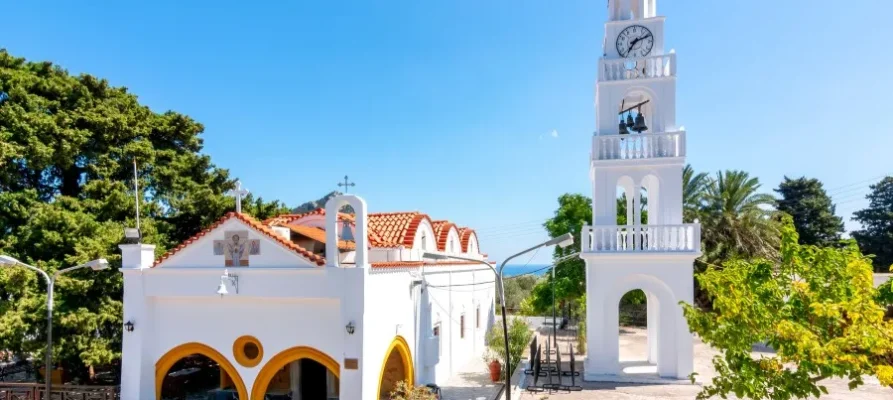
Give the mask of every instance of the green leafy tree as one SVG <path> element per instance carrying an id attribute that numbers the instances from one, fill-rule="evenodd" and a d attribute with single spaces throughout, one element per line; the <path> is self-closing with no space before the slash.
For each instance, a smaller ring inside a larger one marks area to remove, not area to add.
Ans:
<path id="1" fill-rule="evenodd" d="M 703 203 L 707 186 L 709 182 L 709 176 L 705 173 L 696 173 L 689 163 L 683 168 L 683 218 L 686 223 L 691 223 L 698 219 L 704 205 Z"/>
<path id="2" fill-rule="evenodd" d="M 702 240 L 705 245 L 705 253 L 707 260 L 726 260 L 738 257 L 752 257 L 761 256 L 772 257 L 777 253 L 778 237 L 777 224 L 772 219 L 771 206 L 775 204 L 775 199 L 769 194 L 758 193 L 760 186 L 758 179 L 743 171 L 726 171 L 717 173 L 715 178 L 708 182 L 704 197 L 704 207 L 701 212 L 702 220 Z"/>
<path id="3" fill-rule="evenodd" d="M 187 116 L 171 111 L 159 114 L 142 105 L 126 88 L 111 86 L 106 80 L 85 74 L 74 76 L 50 62 L 29 62 L 0 50 L 0 251 L 50 272 L 97 258 L 108 258 L 113 268 L 105 272 L 77 271 L 59 278 L 55 293 L 54 336 L 54 358 L 75 375 L 85 375 L 88 368 L 108 365 L 120 357 L 122 277 L 115 269 L 121 265 L 117 244 L 122 241 L 124 226 L 134 226 L 133 161 L 138 162 L 138 181 L 143 194 L 141 201 L 142 231 L 146 242 L 158 244 L 158 253 L 187 238 L 234 208 L 233 201 L 222 194 L 234 186 L 227 170 L 215 167 L 208 156 L 201 154 L 203 126 Z M 45 282 L 24 268 L 4 268 L 0 270 L 0 348 L 41 358 L 45 339 Z M 261 218 L 287 209 L 282 204 L 249 197 L 245 209 Z"/>
<path id="4" fill-rule="evenodd" d="M 536 276 L 530 275 L 521 275 L 523 276 L 509 277 L 504 280 L 504 289 L 507 309 L 512 310 L 520 310 L 523 300 L 529 296 L 537 282 Z"/>
<path id="5" fill-rule="evenodd" d="M 864 253 L 874 255 L 874 269 L 879 272 L 885 272 L 890 269 L 893 262 L 893 177 L 887 177 L 876 184 L 870 186 L 870 192 L 867 196 L 869 203 L 868 207 L 854 213 L 854 219 L 862 223 L 862 229 L 852 232 L 852 236 L 857 242 Z"/>
<path id="6" fill-rule="evenodd" d="M 683 303 L 684 313 L 691 330 L 705 342 L 722 352 L 712 360 L 717 374 L 699 395 L 699 399 L 732 394 L 740 398 L 781 400 L 820 395 L 828 391 L 821 385 L 824 379 L 835 377 L 849 380 L 851 389 L 861 384 L 865 375 L 876 376 L 883 385 L 893 385 L 893 320 L 884 320 L 885 306 L 881 294 L 874 287 L 870 262 L 853 244 L 843 248 L 798 245 L 798 236 L 789 216 L 782 227 L 780 262 L 765 259 L 737 260 L 725 263 L 722 268 L 711 267 L 697 276 L 698 282 L 712 299 L 713 307 L 707 310 Z M 752 345 L 763 342 L 776 351 L 774 355 L 752 356 Z"/>
<path id="7" fill-rule="evenodd" d="M 819 180 L 802 177 L 795 179 L 791 179 L 785 176 L 783 181 L 775 191 L 782 197 L 777 200 L 777 209 L 792 216 L 794 225 L 799 235 L 801 244 L 827 246 L 838 242 L 844 229 L 842 218 L 835 214 L 835 207 Z"/>

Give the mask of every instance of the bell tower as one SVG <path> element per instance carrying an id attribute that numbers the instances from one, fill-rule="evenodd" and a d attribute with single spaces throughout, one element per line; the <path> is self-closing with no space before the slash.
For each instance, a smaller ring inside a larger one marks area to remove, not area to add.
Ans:
<path id="1" fill-rule="evenodd" d="M 700 225 L 682 221 L 682 176 L 686 152 L 686 132 L 677 126 L 675 115 L 676 77 L 676 53 L 665 49 L 664 17 L 657 14 L 656 0 L 609 0 L 603 54 L 599 60 L 595 95 L 596 131 L 593 136 L 590 169 L 593 192 L 593 220 L 591 226 L 583 226 L 580 255 L 586 262 L 588 356 L 585 363 L 585 380 L 640 382 L 687 379 L 693 368 L 693 342 L 678 302 L 693 302 L 693 262 L 700 254 Z M 647 301 L 647 352 L 639 355 L 620 355 L 618 328 L 620 298 L 635 289 L 645 291 Z"/>

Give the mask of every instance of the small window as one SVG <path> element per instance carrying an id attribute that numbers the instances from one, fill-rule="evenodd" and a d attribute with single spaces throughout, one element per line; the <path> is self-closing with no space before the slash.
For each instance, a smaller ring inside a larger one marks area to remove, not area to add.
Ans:
<path id="1" fill-rule="evenodd" d="M 455 242 L 452 238 L 450 241 L 450 251 L 451 253 L 455 253 Z"/>
<path id="2" fill-rule="evenodd" d="M 478 306 L 475 311 L 475 317 L 476 321 L 475 325 L 476 329 L 479 329 L 481 324 L 480 317 L 480 306 Z"/>
<path id="3" fill-rule="evenodd" d="M 434 325 L 432 332 L 433 336 L 439 338 L 441 329 L 441 324 L 442 323 L 438 322 Z M 438 351 L 438 355 L 442 355 L 442 342 L 439 343 Z"/>
<path id="4" fill-rule="evenodd" d="M 427 251 L 427 237 L 425 232 L 422 232 L 421 237 L 421 248 L 423 251 Z"/>
<path id="5" fill-rule="evenodd" d="M 463 313 L 460 317 L 460 339 L 464 339 L 465 335 L 465 316 Z"/>

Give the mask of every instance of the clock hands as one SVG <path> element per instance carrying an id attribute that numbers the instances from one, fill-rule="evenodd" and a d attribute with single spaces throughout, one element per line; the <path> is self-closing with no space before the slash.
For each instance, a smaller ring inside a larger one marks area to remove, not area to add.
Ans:
<path id="1" fill-rule="evenodd" d="M 629 53 L 634 47 L 639 42 L 651 36 L 653 36 L 649 33 L 641 37 L 637 38 L 630 42 L 630 44 L 626 53 L 629 54 Z"/>

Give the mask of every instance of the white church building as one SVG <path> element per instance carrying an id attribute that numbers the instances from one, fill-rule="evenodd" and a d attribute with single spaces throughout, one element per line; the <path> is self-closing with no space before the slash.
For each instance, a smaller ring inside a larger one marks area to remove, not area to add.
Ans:
<path id="1" fill-rule="evenodd" d="M 686 379 L 693 369 L 693 339 L 678 302 L 693 303 L 693 262 L 700 254 L 700 226 L 696 223 L 683 223 L 683 174 L 686 152 L 686 131 L 676 122 L 676 53 L 665 46 L 665 18 L 656 13 L 656 0 L 609 0 L 603 54 L 598 63 L 595 101 L 597 130 L 593 136 L 590 162 L 593 202 L 593 225 L 583 227 L 581 257 L 586 261 L 587 323 L 587 354 L 584 379 L 594 381 L 623 381 L 642 382 Z M 647 298 L 647 354 L 637 360 L 621 360 L 618 327 L 620 298 L 626 293 L 636 289 L 644 290 Z M 618 199 L 625 199 L 625 222 L 618 219 Z"/>
<path id="2" fill-rule="evenodd" d="M 319 399 L 374 400 L 388 394 L 397 381 L 441 384 L 465 364 L 479 359 L 485 350 L 484 334 L 494 323 L 494 276 L 480 250 L 475 231 L 446 221 L 435 221 L 421 212 L 369 214 L 363 199 L 350 195 L 335 197 L 323 209 L 260 221 L 239 212 L 229 214 L 156 260 L 154 244 L 121 244 L 124 281 L 124 322 L 121 393 L 122 399 L 160 399 L 166 380 L 181 372 L 170 368 L 189 355 L 201 354 L 220 366 L 220 398 L 260 400 L 267 398 L 314 400 Z M 424 252 L 459 255 L 482 261 L 439 261 L 423 258 Z M 347 214 L 337 211 L 349 204 L 356 213 Z M 474 286 L 477 290 L 451 290 L 455 286 Z"/>

